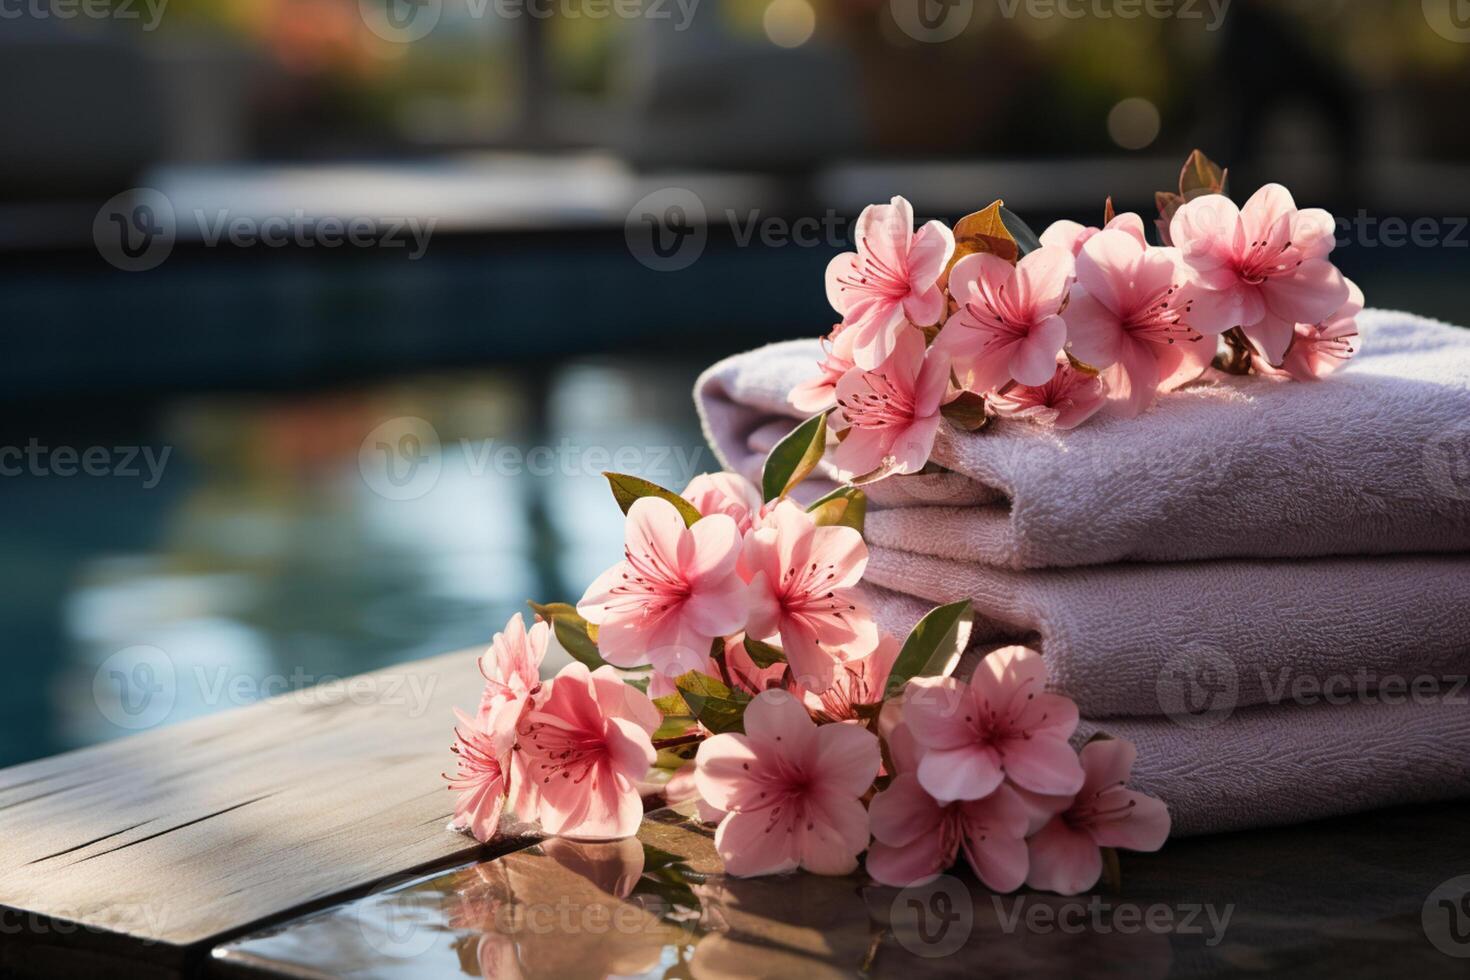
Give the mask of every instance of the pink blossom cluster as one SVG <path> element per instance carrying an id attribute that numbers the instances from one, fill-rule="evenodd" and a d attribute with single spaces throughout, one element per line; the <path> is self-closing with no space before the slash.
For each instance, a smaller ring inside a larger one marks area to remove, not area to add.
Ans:
<path id="1" fill-rule="evenodd" d="M 744 732 L 713 735 L 699 746 L 693 777 L 705 819 L 718 820 L 716 846 L 730 874 L 757 875 L 801 869 L 820 874 L 846 874 L 856 869 L 863 850 L 869 875 L 881 883 L 903 887 L 928 882 L 953 866 L 961 855 L 987 887 L 1008 893 L 1024 885 L 1071 895 L 1094 886 L 1103 871 L 1102 847 L 1157 851 L 1168 835 L 1170 821 L 1163 802 L 1126 787 L 1135 752 L 1127 741 L 1100 739 L 1075 752 L 1068 741 L 1077 726 L 1077 710 L 1069 699 L 1045 690 L 1045 669 L 1036 651 L 1014 646 L 988 654 L 967 684 L 951 678 L 915 678 L 881 712 L 882 723 L 871 727 L 856 718 L 829 715 L 809 697 L 774 688 L 757 695 L 745 712 Z"/>
<path id="2" fill-rule="evenodd" d="M 575 609 L 605 664 L 571 663 L 548 681 L 539 676 L 552 628 L 513 617 L 480 661 L 485 687 L 475 717 L 460 715 L 450 787 L 459 793 L 453 825 L 485 841 L 494 836 L 507 806 L 552 834 L 591 839 L 630 836 L 642 817 L 641 793 L 664 748 L 682 747 L 695 753 L 667 782 L 666 800 L 697 803 L 700 816 L 716 824 L 715 846 L 731 875 L 760 875 L 800 869 L 822 874 L 849 874 L 866 850 L 869 875 L 884 884 L 909 885 L 937 877 L 962 855 L 986 884 L 1000 891 L 1029 886 L 1074 894 L 1093 886 L 1103 869 L 1102 848 L 1158 849 L 1168 834 L 1169 815 L 1162 802 L 1126 788 L 1134 750 L 1123 741 L 1097 741 L 1073 750 L 1078 711 L 1070 700 L 1046 689 L 1046 670 L 1037 652 L 1014 646 L 984 656 L 967 683 L 942 675 L 892 679 L 903 646 L 875 624 L 859 587 L 868 552 L 858 528 L 822 522 L 786 497 L 764 503 L 755 487 L 736 475 L 699 476 L 682 494 L 698 514 L 689 518 L 666 496 L 642 495 L 626 508 L 624 559 L 595 580 Z M 708 679 L 740 713 L 738 725 L 713 728 L 697 713 L 670 733 L 665 716 L 688 710 L 680 693 L 699 676 Z M 771 654 L 758 661 L 748 641 Z"/>
<path id="3" fill-rule="evenodd" d="M 528 630 L 517 613 L 479 661 L 486 685 L 475 717 L 459 714 L 453 751 L 457 757 L 457 771 L 446 775 L 450 789 L 459 792 L 452 825 L 486 842 L 496 836 L 507 803 L 522 817 L 537 820 L 546 832 L 593 839 L 626 837 L 635 833 L 643 815 L 639 786 L 656 759 L 651 737 L 663 719 L 650 700 L 608 665 L 591 671 L 581 662 L 572 662 L 544 683 L 538 674 L 549 642 L 549 624 L 539 621 Z"/>
<path id="4" fill-rule="evenodd" d="M 1248 370 L 1281 379 L 1314 380 L 1339 368 L 1356 350 L 1356 315 L 1363 307 L 1362 293 L 1327 259 L 1334 246 L 1334 218 L 1322 209 L 1299 209 L 1286 188 L 1270 183 L 1239 207 L 1222 193 L 1202 193 L 1179 206 L 1163 226 L 1169 245 L 1150 245 L 1139 214 L 1117 214 L 1101 228 L 1059 221 L 1039 236 L 1039 246 L 1011 262 L 999 249 L 970 251 L 957 259 L 955 233 L 936 220 L 914 230 L 912 206 L 902 197 L 866 208 L 855 225 L 856 251 L 834 257 L 826 272 L 827 299 L 842 318 L 824 341 L 825 355 L 817 376 L 792 390 L 790 402 L 805 413 L 829 412 L 833 428 L 845 434 L 832 459 L 839 470 L 854 477 L 912 473 L 927 463 L 946 406 L 966 393 L 984 398 L 985 414 L 1072 428 L 1099 412 L 1131 418 L 1150 408 L 1156 397 L 1206 376 L 1222 344 L 1237 346 Z"/>

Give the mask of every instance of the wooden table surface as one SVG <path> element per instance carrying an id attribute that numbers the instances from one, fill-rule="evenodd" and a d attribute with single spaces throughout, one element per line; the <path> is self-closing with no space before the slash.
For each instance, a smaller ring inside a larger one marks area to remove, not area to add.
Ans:
<path id="1" fill-rule="evenodd" d="M 51 956 L 80 949 L 179 967 L 207 953 L 207 947 L 222 937 L 404 871 L 484 854 L 471 839 L 445 831 L 454 801 L 438 773 L 451 767 L 452 707 L 474 709 L 482 686 L 474 651 L 463 651 L 359 676 L 344 684 L 290 693 L 271 700 L 0 771 L 0 904 L 12 919 L 23 913 L 80 924 L 83 930 L 42 924 L 15 932 Z"/>

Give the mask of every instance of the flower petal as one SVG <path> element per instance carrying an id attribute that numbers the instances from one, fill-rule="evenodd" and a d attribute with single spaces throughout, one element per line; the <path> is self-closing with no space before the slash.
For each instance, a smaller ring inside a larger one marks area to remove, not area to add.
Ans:
<path id="1" fill-rule="evenodd" d="M 869 812 L 872 832 L 875 839 L 889 845 L 900 847 L 919 839 L 932 839 L 940 836 L 937 832 L 946 808 L 924 791 L 915 774 L 906 772 L 896 776 L 886 789 L 876 795 L 870 803 Z"/>
<path id="2" fill-rule="evenodd" d="M 1004 775 L 998 754 L 991 748 L 976 743 L 959 748 L 923 752 L 917 772 L 918 780 L 923 789 L 940 802 L 979 799 L 993 792 L 1002 782 Z M 1080 784 L 1081 773 L 1079 768 L 1077 779 Z"/>
<path id="3" fill-rule="evenodd" d="M 744 718 L 744 728 L 747 736 L 782 744 L 787 750 L 796 750 L 815 734 L 816 726 L 798 698 L 791 693 L 781 690 L 770 690 L 757 695 L 745 709 Z"/>
<path id="4" fill-rule="evenodd" d="M 715 849 L 722 859 L 726 873 L 744 877 L 778 873 L 795 870 L 800 863 L 799 842 L 789 828 L 789 819 L 772 828 L 770 819 L 765 812 L 742 813 L 731 812 L 720 822 L 715 835 Z"/>
<path id="5" fill-rule="evenodd" d="M 816 776 L 823 793 L 844 793 L 855 799 L 868 792 L 882 765 L 878 737 L 864 727 L 850 724 L 830 724 L 817 727 L 815 762 Z"/>
<path id="6" fill-rule="evenodd" d="M 702 518 L 688 528 L 680 550 L 681 564 L 679 570 L 690 585 L 696 588 L 707 582 L 717 582 L 734 574 L 742 540 L 735 521 L 726 514 L 713 514 Z"/>
<path id="7" fill-rule="evenodd" d="M 1170 815 L 1165 804 L 1156 798 L 1132 790 L 1115 790 L 1107 795 L 1108 803 L 1115 805 L 1132 805 L 1125 819 L 1104 822 L 1090 827 L 1092 835 L 1098 845 L 1117 847 L 1146 852 L 1158 851 L 1168 837 L 1171 825 Z"/>
<path id="8" fill-rule="evenodd" d="M 1000 754 L 1006 776 L 1024 789 L 1047 795 L 1075 794 L 1083 784 L 1084 774 L 1076 753 L 1065 739 L 1048 734 L 1034 733 L 1029 736 L 1008 739 L 1000 746 Z"/>
<path id="9" fill-rule="evenodd" d="M 869 823 L 867 811 L 856 798 L 824 794 L 808 794 L 805 801 L 807 824 L 802 828 L 801 867 L 812 873 L 826 875 L 841 875 L 849 873 L 857 867 L 857 856 L 869 843 Z"/>
<path id="10" fill-rule="evenodd" d="M 1051 315 L 1035 325 L 1028 335 L 1013 350 L 1009 363 L 1009 370 L 1012 377 L 1021 384 L 1036 386 L 1042 385 L 1051 379 L 1056 370 L 1058 356 L 1067 338 L 1067 324 L 1061 316 Z"/>
<path id="11" fill-rule="evenodd" d="M 1066 895 L 1077 894 L 1092 887 L 1101 876 L 1102 862 L 1098 847 L 1089 834 L 1071 829 L 1061 817 L 1053 819 L 1029 840 L 1029 870 L 1025 881 L 1030 888 L 1053 891 Z"/>

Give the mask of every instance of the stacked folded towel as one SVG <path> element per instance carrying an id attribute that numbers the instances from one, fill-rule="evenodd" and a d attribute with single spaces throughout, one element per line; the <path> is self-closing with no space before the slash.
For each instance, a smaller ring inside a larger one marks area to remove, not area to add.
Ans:
<path id="1" fill-rule="evenodd" d="M 969 597 L 977 610 L 977 643 L 1026 642 L 1043 650 L 1054 686 L 1076 700 L 1085 718 L 1079 737 L 1103 730 L 1138 743 L 1137 784 L 1169 802 L 1178 834 L 1303 820 L 1390 803 L 1470 795 L 1470 494 L 1470 331 L 1400 313 L 1368 311 L 1358 318 L 1363 350 L 1347 369 L 1319 383 L 1286 384 L 1259 377 L 1216 376 L 1161 399 L 1154 410 L 1136 419 L 1096 419 L 1068 433 L 1023 421 L 1001 421 L 978 433 L 941 432 L 931 459 L 945 471 L 892 478 L 870 486 L 868 573 L 881 620 L 900 633 L 933 604 Z M 700 380 L 696 395 L 708 438 L 727 467 L 756 479 L 765 454 L 798 416 L 785 395 L 815 372 L 819 346 L 805 341 L 774 345 L 715 364 Z"/>

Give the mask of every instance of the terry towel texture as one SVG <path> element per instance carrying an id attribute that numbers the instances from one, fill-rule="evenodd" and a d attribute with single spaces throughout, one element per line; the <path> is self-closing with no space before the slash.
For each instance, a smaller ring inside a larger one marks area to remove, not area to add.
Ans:
<path id="1" fill-rule="evenodd" d="M 892 478 L 872 487 L 869 537 L 876 544 L 1013 568 L 1076 566 L 1125 560 L 1172 561 L 1226 557 L 1288 557 L 1470 550 L 1470 474 L 1459 456 L 1470 437 L 1470 332 L 1405 313 L 1373 310 L 1358 317 L 1363 349 L 1347 369 L 1319 384 L 1224 376 L 1163 396 L 1153 410 L 1136 419 L 1096 418 L 1066 434 L 1025 422 L 1003 422 L 979 433 L 946 436 L 943 427 L 932 458 L 954 474 Z M 705 372 L 695 389 L 706 434 L 726 467 L 756 477 L 765 450 L 799 416 L 785 401 L 791 386 L 814 375 L 821 351 L 814 340 L 778 344 L 721 361 Z"/>
<path id="2" fill-rule="evenodd" d="M 1470 674 L 1470 556 L 1419 556 L 1317 559 L 1294 562 L 1233 560 L 1162 565 L 1135 564 L 1019 572 L 872 547 L 865 582 L 922 599 L 895 616 L 911 615 L 899 636 L 933 605 L 971 598 L 977 613 L 977 643 L 1021 642 L 1043 651 L 1052 685 L 1075 700 L 1086 717 L 1160 714 L 1157 680 L 1163 674 L 1195 663 L 1229 671 L 1238 687 L 1238 705 L 1287 701 L 1291 685 L 1364 676 L 1367 688 L 1377 687 L 1377 678 L 1450 678 Z"/>
<path id="3" fill-rule="evenodd" d="M 892 478 L 868 487 L 869 583 L 879 624 L 900 636 L 934 604 L 970 598 L 977 609 L 977 649 L 1020 640 L 1042 649 L 1054 687 L 1077 700 L 1083 719 L 1078 742 L 1099 729 L 1137 743 L 1136 783 L 1169 803 L 1179 835 L 1307 820 L 1384 805 L 1470 795 L 1470 526 L 1470 332 L 1404 313 L 1374 310 L 1359 316 L 1363 350 L 1347 369 L 1318 384 L 1218 376 L 1166 396 L 1140 419 L 1094 419 L 1070 433 L 1022 422 L 1001 422 L 975 434 L 940 434 L 932 459 L 952 472 Z M 785 401 L 790 387 L 814 375 L 819 345 L 803 341 L 775 345 L 725 360 L 704 373 L 695 392 L 706 435 L 725 466 L 758 481 L 763 456 L 799 416 Z"/>
<path id="4" fill-rule="evenodd" d="M 1139 704 L 1152 700 L 1151 717 L 1100 718 L 1087 704 L 1102 696 L 1088 688 L 1079 699 L 1083 717 L 1074 740 L 1079 747 L 1096 732 L 1131 740 L 1139 748 L 1131 783 L 1168 803 L 1176 837 L 1298 822 L 1384 806 L 1470 796 L 1470 692 L 1463 667 L 1404 676 L 1443 677 L 1441 682 L 1414 690 L 1409 683 L 1362 696 L 1355 671 L 1331 671 L 1327 663 L 1282 666 L 1292 678 L 1313 677 L 1311 703 L 1259 703 L 1248 695 L 1250 677 L 1217 651 L 1199 651 L 1186 641 L 1175 648 L 1175 656 L 1152 659 L 1162 670 L 1122 660 L 1116 664 L 1116 678 L 1096 670 L 1088 680 L 1111 697 Z M 877 620 L 886 631 L 902 636 L 932 605 L 931 601 L 875 587 L 869 591 Z M 955 674 L 965 678 L 980 655 L 999 642 L 993 637 L 964 659 Z M 1279 676 L 1272 678 L 1270 691 L 1281 691 Z M 1349 687 L 1334 685 L 1328 678 L 1342 678 Z"/>

